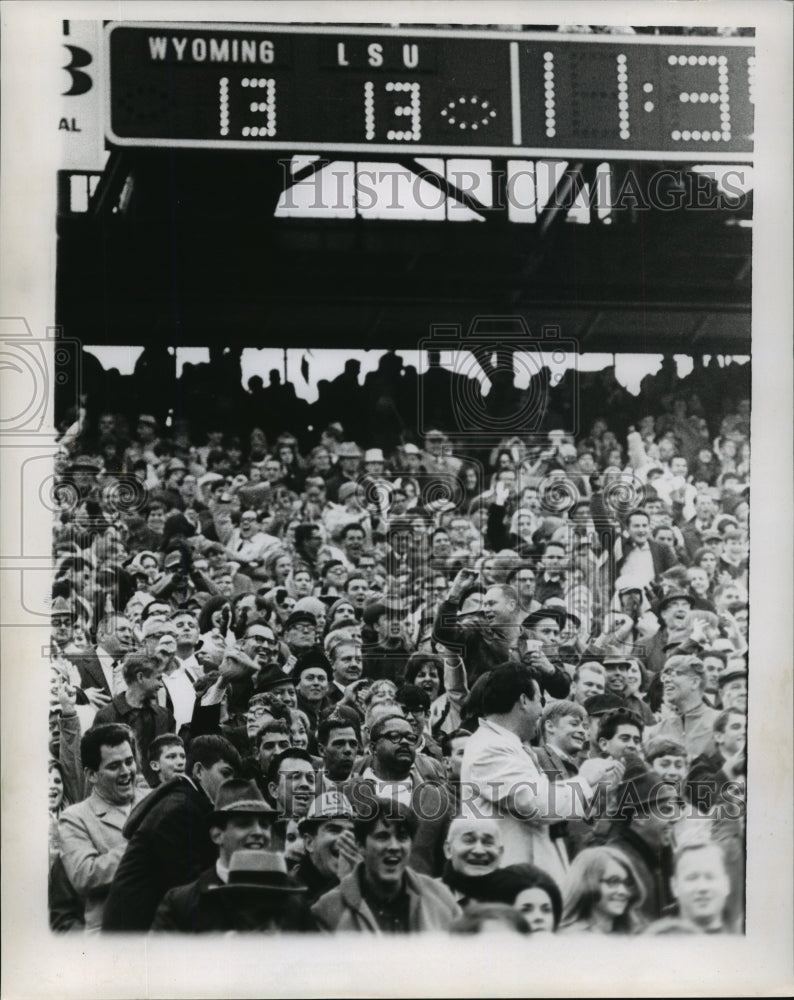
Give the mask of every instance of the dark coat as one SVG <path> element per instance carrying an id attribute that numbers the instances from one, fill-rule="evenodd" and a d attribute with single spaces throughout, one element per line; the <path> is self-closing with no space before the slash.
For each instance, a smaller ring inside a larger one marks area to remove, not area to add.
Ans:
<path id="1" fill-rule="evenodd" d="M 205 869 L 214 864 L 217 851 L 210 838 L 208 821 L 213 805 L 203 790 L 186 777 L 177 777 L 153 791 L 130 815 L 123 831 L 129 842 L 116 872 L 104 910 L 103 930 L 133 931 L 150 929 L 159 902 L 169 889 L 189 883 Z"/>
<path id="2" fill-rule="evenodd" d="M 325 876 L 321 874 L 312 861 L 308 854 L 304 854 L 295 873 L 297 881 L 306 887 L 307 891 L 305 898 L 307 905 L 312 906 L 321 896 L 335 888 L 339 883 L 339 879 L 335 876 Z"/>
<path id="3" fill-rule="evenodd" d="M 223 884 L 213 867 L 203 872 L 194 882 L 168 890 L 158 908 L 151 926 L 151 930 L 195 933 L 233 931 L 316 931 L 318 927 L 303 896 L 296 893 L 235 890 L 219 892 L 216 887 Z"/>
<path id="4" fill-rule="evenodd" d="M 83 653 L 71 657 L 71 661 L 79 670 L 81 688 L 84 690 L 88 688 L 98 688 L 110 697 L 112 693 L 108 685 L 95 649 L 90 649 Z"/>
<path id="5" fill-rule="evenodd" d="M 466 670 L 469 687 L 480 676 L 509 659 L 510 644 L 499 631 L 482 622 L 469 622 L 464 625 L 457 623 L 456 619 L 459 609 L 458 602 L 446 600 L 440 603 L 433 627 L 433 639 L 462 657 Z"/>
<path id="6" fill-rule="evenodd" d="M 371 680 L 388 679 L 392 681 L 399 687 L 404 683 L 405 670 L 411 651 L 401 644 L 395 645 L 376 643 L 369 645 L 364 645 L 362 649 L 363 675 Z"/>
<path id="7" fill-rule="evenodd" d="M 85 918 L 83 902 L 69 880 L 63 865 L 60 855 L 57 855 L 50 869 L 48 884 L 48 903 L 50 927 L 52 931 L 61 932 L 76 930 L 83 931 L 85 927 Z"/>
<path id="8" fill-rule="evenodd" d="M 151 702 L 139 708 L 133 708 L 128 702 L 123 692 L 113 698 L 109 704 L 97 712 L 94 722 L 95 726 L 111 723 L 121 723 L 129 725 L 135 735 L 141 765 L 144 776 L 151 787 L 156 787 L 157 779 L 147 759 L 148 747 L 155 738 L 166 733 L 175 733 L 176 727 L 175 719 L 171 712 L 155 703 Z"/>
<path id="9" fill-rule="evenodd" d="M 710 811 L 716 804 L 725 804 L 725 792 L 731 788 L 735 789 L 736 785 L 723 770 L 724 759 L 716 748 L 712 753 L 707 751 L 700 754 L 693 760 L 686 778 L 684 789 L 686 795 L 696 808 Z M 728 802 L 732 801 L 728 795 Z"/>

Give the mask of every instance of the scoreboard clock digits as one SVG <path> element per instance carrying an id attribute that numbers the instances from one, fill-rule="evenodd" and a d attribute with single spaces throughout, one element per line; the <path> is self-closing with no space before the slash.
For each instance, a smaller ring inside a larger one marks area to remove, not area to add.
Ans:
<path id="1" fill-rule="evenodd" d="M 224 147 L 368 154 L 398 150 L 416 153 L 699 160 L 706 154 L 712 161 L 752 161 L 755 54 L 753 39 L 592 35 L 464 30 L 351 29 L 336 27 L 138 23 L 110 23 L 106 28 L 107 79 L 106 134 L 110 146 Z"/>

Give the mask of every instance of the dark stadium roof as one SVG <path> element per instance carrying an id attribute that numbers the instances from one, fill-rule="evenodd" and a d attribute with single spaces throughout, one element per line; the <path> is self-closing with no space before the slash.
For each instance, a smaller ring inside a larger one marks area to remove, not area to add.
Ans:
<path id="1" fill-rule="evenodd" d="M 752 197 L 740 210 L 615 211 L 611 226 L 566 224 L 562 213 L 544 226 L 509 223 L 505 212 L 491 212 L 483 223 L 302 219 L 273 219 L 273 209 L 282 187 L 282 171 L 274 159 L 254 154 L 152 153 L 113 154 L 86 213 L 72 213 L 68 206 L 68 176 L 63 174 L 59 216 L 57 320 L 66 335 L 92 344 L 143 344 L 158 340 L 185 346 L 222 342 L 255 346 L 412 347 L 428 336 L 432 324 L 469 324 L 478 315 L 522 315 L 536 334 L 544 324 L 558 324 L 564 337 L 576 337 L 583 351 L 706 353 L 750 353 Z M 665 165 L 632 165 L 646 173 Z"/>

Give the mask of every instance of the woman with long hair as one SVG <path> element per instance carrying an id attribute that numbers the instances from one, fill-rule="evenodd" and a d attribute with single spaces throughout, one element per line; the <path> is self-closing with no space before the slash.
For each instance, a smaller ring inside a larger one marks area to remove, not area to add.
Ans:
<path id="1" fill-rule="evenodd" d="M 717 555 L 710 549 L 704 546 L 700 548 L 696 551 L 692 561 L 692 566 L 704 569 L 708 577 L 708 588 L 703 592 L 702 596 L 709 600 L 712 598 L 714 588 L 717 581 L 717 573 L 719 561 Z"/>
<path id="2" fill-rule="evenodd" d="M 564 907 L 560 929 L 562 933 L 572 931 L 604 933 L 636 934 L 644 928 L 644 922 L 640 914 L 640 908 L 645 897 L 645 890 L 632 864 L 622 852 L 609 846 L 600 846 L 585 849 L 575 857 L 567 874 L 563 888 Z"/>
<path id="3" fill-rule="evenodd" d="M 406 666 L 405 683 L 414 684 L 426 691 L 432 702 L 427 722 L 427 729 L 435 739 L 445 731 L 444 723 L 449 715 L 451 706 L 444 691 L 444 662 L 441 656 L 416 650 L 409 658 Z M 450 730 L 456 726 L 451 726 Z"/>
<path id="4" fill-rule="evenodd" d="M 272 581 L 275 586 L 285 586 L 285 582 L 287 578 L 291 573 L 293 569 L 293 559 L 290 553 L 284 549 L 279 547 L 272 550 L 267 556 L 265 562 L 265 568 L 268 579 Z"/>

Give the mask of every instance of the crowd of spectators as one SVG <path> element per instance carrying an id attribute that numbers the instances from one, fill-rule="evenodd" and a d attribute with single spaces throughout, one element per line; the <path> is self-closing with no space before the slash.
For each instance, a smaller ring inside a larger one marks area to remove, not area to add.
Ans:
<path id="1" fill-rule="evenodd" d="M 670 360 L 631 398 L 608 371 L 581 380 L 581 430 L 565 430 L 565 385 L 556 389 L 542 429 L 485 442 L 455 434 L 452 410 L 437 393 L 424 410 L 434 418 L 419 428 L 414 403 L 402 410 L 386 376 L 399 359 L 388 353 L 377 381 L 360 387 L 354 370 L 313 409 L 296 396 L 286 415 L 266 402 L 231 408 L 212 406 L 207 420 L 174 419 L 161 397 L 130 395 L 114 408 L 102 392 L 64 420 L 56 464 L 50 706 L 50 924 L 57 931 L 479 932 L 496 928 L 524 933 L 741 933 L 743 929 L 748 648 L 749 366 L 698 367 L 686 381 L 673 377 Z M 450 380 L 436 362 L 430 383 Z"/>

